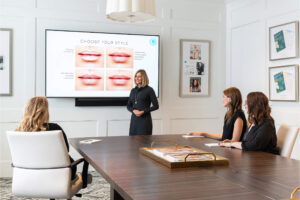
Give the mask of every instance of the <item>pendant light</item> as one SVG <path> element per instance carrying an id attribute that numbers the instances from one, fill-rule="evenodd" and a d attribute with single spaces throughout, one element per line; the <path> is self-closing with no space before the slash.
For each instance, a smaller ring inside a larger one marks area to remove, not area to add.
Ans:
<path id="1" fill-rule="evenodd" d="M 106 16 L 107 18 L 115 21 L 124 22 L 134 23 L 135 22 L 142 22 L 151 21 L 155 19 L 155 0 L 107 0 L 106 3 L 107 3 L 106 8 Z"/>

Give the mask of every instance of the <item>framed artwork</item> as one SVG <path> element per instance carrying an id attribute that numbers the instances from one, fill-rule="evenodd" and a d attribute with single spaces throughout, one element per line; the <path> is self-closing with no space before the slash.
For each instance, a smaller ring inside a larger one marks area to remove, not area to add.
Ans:
<path id="1" fill-rule="evenodd" d="M 298 23 L 299 25 L 298 21 L 294 21 L 296 22 L 292 22 L 276 26 L 270 27 L 269 30 L 269 60 L 276 60 L 283 59 L 294 58 L 298 57 Z"/>
<path id="2" fill-rule="evenodd" d="M 209 96 L 209 84 L 210 62 L 210 46 L 211 42 L 206 40 L 193 40 L 181 39 L 180 42 L 180 88 L 179 95 L 182 97 L 188 97 Z"/>
<path id="3" fill-rule="evenodd" d="M 8 29 L 0 28 L 0 96 L 11 96 L 12 94 L 12 44 L 12 29 Z"/>
<path id="4" fill-rule="evenodd" d="M 269 67 L 269 99 L 272 101 L 298 101 L 298 65 L 288 65 L 286 66 Z"/>

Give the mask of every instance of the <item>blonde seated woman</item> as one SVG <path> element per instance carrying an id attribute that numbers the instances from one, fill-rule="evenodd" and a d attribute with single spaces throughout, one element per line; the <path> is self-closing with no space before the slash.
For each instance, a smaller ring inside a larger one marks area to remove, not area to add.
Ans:
<path id="1" fill-rule="evenodd" d="M 230 87 L 232 88 L 228 88 L 223 91 L 223 106 L 227 108 L 227 111 L 224 118 L 223 133 L 219 134 L 215 133 L 199 132 L 192 132 L 187 135 L 198 135 L 218 140 L 231 142 L 229 141 L 235 142 L 240 141 L 243 139 L 243 135 L 245 132 L 247 128 L 247 122 L 244 113 L 242 109 L 242 97 L 240 92 L 239 89 L 238 89 L 234 87 Z"/>
<path id="2" fill-rule="evenodd" d="M 24 114 L 19 126 L 16 131 L 25 132 L 47 131 L 56 130 L 61 130 L 62 133 L 65 141 L 68 152 L 69 152 L 69 146 L 66 134 L 63 130 L 58 124 L 54 123 L 49 123 L 48 101 L 45 97 L 32 97 L 28 102 L 25 108 Z M 72 167 L 72 180 L 77 177 L 76 176 L 76 172 L 77 170 L 75 166 L 73 169 Z M 74 162 L 73 158 L 70 156 L 70 163 Z"/>

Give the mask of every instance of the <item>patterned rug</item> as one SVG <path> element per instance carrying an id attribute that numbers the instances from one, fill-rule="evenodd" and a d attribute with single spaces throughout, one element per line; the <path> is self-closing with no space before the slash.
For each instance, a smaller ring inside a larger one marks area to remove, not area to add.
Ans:
<path id="1" fill-rule="evenodd" d="M 89 172 L 93 175 L 93 180 L 91 184 L 89 184 L 87 188 L 80 190 L 81 195 L 83 196 L 80 198 L 75 196 L 71 199 L 84 200 L 91 200 L 95 199 L 100 200 L 109 200 L 110 198 L 110 185 L 96 172 Z M 11 185 L 12 179 L 10 178 L 0 178 L 0 199 L 3 200 L 30 200 L 28 199 L 35 200 L 39 200 L 35 198 L 26 198 L 16 197 L 12 195 L 11 190 Z"/>

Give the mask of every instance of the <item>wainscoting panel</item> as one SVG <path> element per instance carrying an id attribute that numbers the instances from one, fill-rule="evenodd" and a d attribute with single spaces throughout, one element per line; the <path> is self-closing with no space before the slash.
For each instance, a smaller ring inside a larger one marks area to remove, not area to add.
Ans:
<path id="1" fill-rule="evenodd" d="M 11 176 L 12 169 L 11 168 L 11 156 L 8 144 L 6 133 L 6 131 L 12 131 L 16 129 L 18 125 L 18 123 L 0 123 L 0 164 L 0 177 L 7 177 Z"/>
<path id="2" fill-rule="evenodd" d="M 211 118 L 178 118 L 170 119 L 170 129 L 172 134 L 184 134 L 195 131 L 202 131 L 216 133 L 222 133 L 222 131 L 220 128 L 220 122 L 221 124 L 223 123 L 218 121 L 220 121 L 217 117 L 213 118 L 215 117 Z"/>
<path id="3" fill-rule="evenodd" d="M 98 133 L 98 122 L 96 121 L 59 121 L 55 123 L 57 123 L 62 127 L 68 138 L 83 137 L 96 137 Z M 79 153 L 70 145 L 70 149 L 69 154 L 75 159 L 77 159 L 81 157 Z"/>

